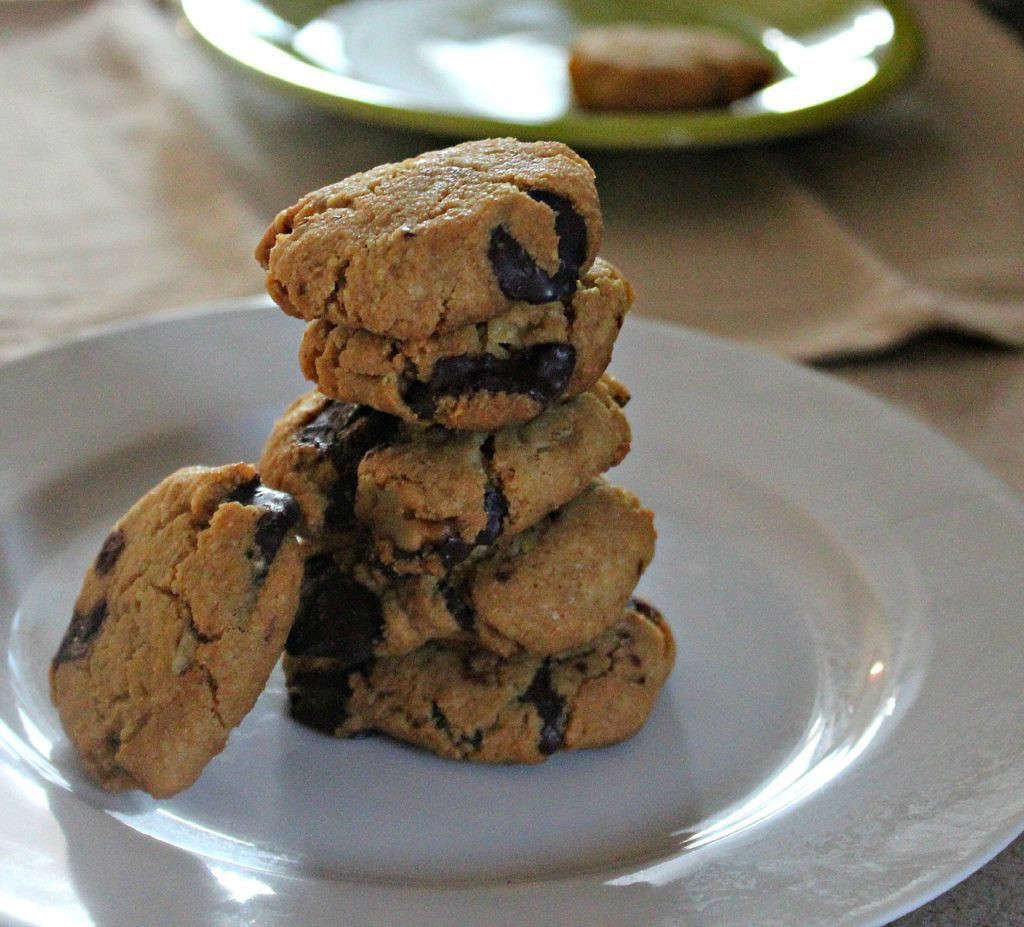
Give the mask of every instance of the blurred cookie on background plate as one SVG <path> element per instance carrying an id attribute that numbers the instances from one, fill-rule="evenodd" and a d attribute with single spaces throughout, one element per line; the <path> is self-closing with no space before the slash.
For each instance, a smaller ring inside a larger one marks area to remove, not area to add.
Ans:
<path id="1" fill-rule="evenodd" d="M 756 92 L 772 80 L 776 69 L 770 57 L 749 43 L 720 30 L 707 28 L 683 28 L 666 25 L 625 23 L 584 29 L 570 48 L 569 71 L 574 98 L 580 107 L 592 110 L 682 110 L 721 107 Z"/>

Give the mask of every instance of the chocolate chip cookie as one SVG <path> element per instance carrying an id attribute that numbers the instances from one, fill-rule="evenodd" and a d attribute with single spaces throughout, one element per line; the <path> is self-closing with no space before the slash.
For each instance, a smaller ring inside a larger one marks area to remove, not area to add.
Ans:
<path id="1" fill-rule="evenodd" d="M 483 762 L 536 763 L 561 750 L 608 746 L 632 736 L 643 726 L 673 665 L 675 650 L 672 634 L 657 610 L 635 598 L 628 603 L 618 622 L 591 641 L 571 650 L 542 657 L 526 654 L 505 658 L 486 650 L 461 644 L 432 643 L 403 656 L 372 659 L 354 669 L 324 657 L 285 656 L 291 714 L 297 721 L 340 737 L 371 731 L 385 734 L 445 757 Z"/>
<path id="2" fill-rule="evenodd" d="M 569 73 L 575 99 L 581 107 L 594 110 L 661 110 L 721 107 L 749 95 L 767 85 L 774 77 L 776 67 L 765 52 L 738 38 L 716 29 L 679 27 L 657 24 L 619 24 L 585 29 L 570 48 Z"/>
<path id="3" fill-rule="evenodd" d="M 266 289 L 285 312 L 305 320 L 322 319 L 330 324 L 401 340 L 421 340 L 508 312 L 514 303 L 571 303 L 579 278 L 598 254 L 603 230 L 593 171 L 582 157 L 558 142 L 524 142 L 506 138 L 472 141 L 357 174 L 305 196 L 277 216 L 256 248 L 256 258 L 267 271 Z"/>
<path id="4" fill-rule="evenodd" d="M 397 572 L 442 574 L 470 555 L 474 548 L 523 531 L 582 491 L 593 478 L 622 460 L 630 446 L 630 429 L 623 411 L 629 392 L 608 373 L 587 392 L 551 408 L 526 424 L 487 433 L 416 427 L 365 406 L 346 404 L 313 391 L 294 401 L 277 422 L 265 446 L 258 468 L 267 483 L 293 494 L 303 510 L 308 531 L 313 535 L 351 529 L 356 520 L 367 530 L 373 557 Z"/>
<path id="5" fill-rule="evenodd" d="M 50 665 L 50 693 L 63 725 L 86 770 L 104 788 L 116 791 L 138 787 L 157 797 L 167 797 L 191 785 L 252 706 L 281 653 L 296 613 L 304 552 L 293 530 L 300 513 L 293 497 L 262 485 L 253 467 L 237 464 L 216 468 L 191 467 L 174 472 L 137 502 L 114 526 L 87 573 L 68 628 Z"/>
<path id="6" fill-rule="evenodd" d="M 530 420 L 553 403 L 570 398 L 589 388 L 607 368 L 619 330 L 633 299 L 632 289 L 615 268 L 599 258 L 584 276 L 570 304 L 516 305 L 500 316 L 423 340 L 400 340 L 319 320 L 308 325 L 299 351 L 302 372 L 328 396 L 344 401 L 369 405 L 414 423 L 433 423 L 456 429 L 486 431 Z"/>
<path id="7" fill-rule="evenodd" d="M 307 559 L 298 614 L 285 651 L 295 656 L 329 656 L 342 665 L 353 665 L 369 657 L 406 653 L 433 639 L 464 639 L 507 656 L 522 650 L 544 655 L 575 647 L 600 634 L 616 619 L 654 553 L 655 535 L 652 515 L 633 494 L 599 479 L 589 489 L 527 530 L 478 551 L 443 576 L 403 575 L 360 559 L 364 552 L 358 538 L 323 549 Z"/>

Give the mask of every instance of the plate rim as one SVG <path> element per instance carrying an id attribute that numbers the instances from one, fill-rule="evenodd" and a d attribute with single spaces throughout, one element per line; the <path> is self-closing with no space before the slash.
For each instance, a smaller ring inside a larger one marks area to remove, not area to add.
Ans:
<path id="1" fill-rule="evenodd" d="M 280 68 L 259 67 L 246 44 L 280 53 L 318 73 L 329 73 L 241 30 L 230 36 L 209 25 L 210 9 L 221 0 L 179 0 L 183 17 L 208 50 L 246 73 L 256 76 L 264 83 L 321 108 L 372 124 L 453 138 L 513 136 L 526 140 L 558 139 L 566 143 L 592 149 L 708 148 L 745 145 L 808 134 L 839 123 L 883 101 L 918 70 L 925 55 L 924 33 L 907 0 L 874 0 L 891 14 L 895 27 L 889 50 L 875 75 L 852 91 L 786 113 L 768 112 L 741 115 L 723 112 L 628 114 L 603 114 L 576 112 L 550 120 L 534 122 L 405 107 L 329 92 L 286 76 Z"/>
<path id="2" fill-rule="evenodd" d="M 1024 526 L 1024 505 L 1018 494 L 984 466 L 939 432 L 895 406 L 836 378 L 745 345 L 736 344 L 659 320 L 640 318 L 629 323 L 670 337 L 689 339 L 702 350 L 708 347 L 767 365 L 776 370 L 785 370 L 809 383 L 825 386 L 836 396 L 850 397 L 874 410 L 884 410 L 887 417 L 900 422 L 916 434 L 941 443 L 949 454 L 1012 504 L 1017 517 Z M 38 363 L 48 355 L 80 345 L 115 339 L 122 333 L 156 326 L 173 328 L 181 323 L 215 317 L 261 312 L 273 304 L 264 295 L 211 301 L 138 319 L 129 319 L 93 327 L 72 338 L 52 343 L 0 365 L 0 381 L 6 379 L 12 370 L 26 363 Z M 918 885 L 887 909 L 884 920 L 855 921 L 858 925 L 881 924 L 912 910 L 945 891 L 994 857 L 1021 832 L 1024 819 L 1006 820 L 994 838 L 966 864 L 960 865 L 925 885 Z M 563 884 L 585 885 L 592 878 L 589 874 L 558 880 Z M 331 883 L 344 886 L 351 883 Z"/>

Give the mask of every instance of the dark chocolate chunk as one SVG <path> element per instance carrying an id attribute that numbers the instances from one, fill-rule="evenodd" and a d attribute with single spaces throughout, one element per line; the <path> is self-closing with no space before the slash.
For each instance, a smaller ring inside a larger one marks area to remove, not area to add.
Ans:
<path id="1" fill-rule="evenodd" d="M 545 342 L 511 350 L 505 358 L 490 354 L 463 355 L 441 358 L 435 365 L 430 378 L 426 383 L 408 378 L 401 386 L 402 398 L 414 413 L 425 419 L 432 416 L 440 399 L 446 396 L 460 396 L 479 391 L 524 394 L 545 405 L 560 397 L 565 390 L 575 368 L 576 352 L 572 345 L 559 342 Z"/>
<path id="2" fill-rule="evenodd" d="M 257 497 L 255 504 L 267 509 L 259 519 L 254 537 L 254 541 L 262 562 L 264 574 L 276 555 L 288 531 L 297 523 L 299 516 L 299 508 L 293 497 L 284 493 L 276 493 L 281 499 L 270 500 L 266 495 Z"/>
<path id="3" fill-rule="evenodd" d="M 484 493 L 484 509 L 487 520 L 484 528 L 480 531 L 475 539 L 476 545 L 490 545 L 500 536 L 503 526 L 504 520 L 508 513 L 508 502 L 501 490 L 495 487 L 489 487 Z"/>
<path id="4" fill-rule="evenodd" d="M 438 583 L 438 588 L 442 595 L 449 611 L 459 628 L 464 631 L 470 632 L 474 629 L 476 620 L 475 612 L 472 605 L 463 595 L 461 590 L 455 585 L 443 579 Z"/>
<path id="5" fill-rule="evenodd" d="M 118 529 L 111 532 L 105 540 L 94 562 L 94 570 L 99 575 L 105 575 L 113 568 L 124 549 L 126 541 L 123 531 Z"/>
<path id="6" fill-rule="evenodd" d="M 106 600 L 101 600 L 87 613 L 75 612 L 53 659 L 53 666 L 81 659 L 87 655 L 108 614 L 108 608 Z"/>
<path id="7" fill-rule="evenodd" d="M 325 455 L 335 469 L 336 478 L 329 490 L 324 518 L 327 528 L 345 527 L 353 522 L 359 463 L 370 450 L 390 440 L 399 426 L 399 419 L 371 408 L 330 400 L 319 415 L 297 433 L 296 438 L 299 443 L 313 446 Z"/>
<path id="8" fill-rule="evenodd" d="M 450 732 L 450 724 L 446 715 L 441 710 L 436 701 L 432 701 L 431 706 L 431 720 L 438 729 L 446 733 Z"/>
<path id="9" fill-rule="evenodd" d="M 539 753 L 546 756 L 552 754 L 562 747 L 567 720 L 565 700 L 555 691 L 551 684 L 550 661 L 546 658 L 538 669 L 526 691 L 520 697 L 520 701 L 534 706 L 542 722 L 538 746 Z"/>
<path id="10" fill-rule="evenodd" d="M 440 559 L 443 569 L 447 571 L 465 560 L 473 549 L 474 545 L 456 536 L 452 535 L 432 544 L 427 544 L 422 552 L 426 555 L 434 554 Z"/>
<path id="11" fill-rule="evenodd" d="M 559 239 L 558 252 L 560 266 L 553 279 L 561 302 L 568 303 L 575 292 L 580 269 L 586 257 L 588 242 L 586 221 L 574 208 L 570 200 L 550 191 L 536 190 L 529 193 L 532 198 L 549 206 L 555 212 L 555 230 Z"/>
<path id="12" fill-rule="evenodd" d="M 487 484 L 484 493 L 483 506 L 486 519 L 485 527 L 480 531 L 475 539 L 476 545 L 488 545 L 494 543 L 502 532 L 509 508 L 508 501 L 501 488 L 497 485 L 491 467 L 495 451 L 495 437 L 491 433 L 481 444 L 480 452 L 483 464 L 488 474 Z"/>
<path id="13" fill-rule="evenodd" d="M 526 249 L 502 225 L 492 229 L 488 258 L 502 293 L 510 299 L 536 304 L 557 301 L 568 303 L 576 291 L 580 269 L 587 252 L 587 230 L 585 221 L 568 199 L 550 191 L 537 190 L 528 192 L 532 198 L 550 207 L 555 214 L 555 230 L 558 237 L 559 268 L 552 276 L 540 267 Z"/>
<path id="14" fill-rule="evenodd" d="M 257 581 L 264 578 L 288 531 L 297 523 L 300 513 L 298 504 L 290 494 L 264 486 L 255 478 L 237 488 L 226 500 L 264 509 L 257 523 L 254 535 L 254 553 L 252 557 Z"/>
<path id="15" fill-rule="evenodd" d="M 352 691 L 348 670 L 332 672 L 300 672 L 290 679 L 288 689 L 290 714 L 297 721 L 321 732 L 331 734 L 346 721 Z"/>
<path id="16" fill-rule="evenodd" d="M 237 486 L 224 500 L 224 502 L 236 502 L 244 506 L 252 505 L 257 492 L 263 487 L 258 476 L 254 476 L 249 480 Z"/>
<path id="17" fill-rule="evenodd" d="M 295 656 L 323 657 L 338 660 L 343 667 L 354 666 L 372 656 L 374 647 L 381 639 L 383 628 L 383 615 L 379 597 L 340 569 L 329 554 L 315 554 L 306 561 L 296 617 L 286 643 L 286 652 Z"/>
<path id="18" fill-rule="evenodd" d="M 419 554 L 426 556 L 434 555 L 439 558 L 443 567 L 446 571 L 464 561 L 476 546 L 493 544 L 501 534 L 504 520 L 508 512 L 508 501 L 500 489 L 488 488 L 484 496 L 484 509 L 487 520 L 485 525 L 470 543 L 455 535 L 445 537 L 439 541 L 424 545 Z M 416 554 L 405 554 L 411 558 Z"/>
<path id="19" fill-rule="evenodd" d="M 440 561 L 444 570 L 448 570 L 465 560 L 473 549 L 474 545 L 453 534 L 449 534 L 437 541 L 427 543 L 415 550 L 403 550 L 395 547 L 394 553 L 395 559 L 410 561 L 425 557 L 436 556 Z M 376 561 L 376 568 L 382 570 L 388 570 L 388 565 Z M 394 576 L 398 576 L 397 572 L 391 571 Z"/>
<path id="20" fill-rule="evenodd" d="M 333 400 L 329 400 L 318 415 L 308 423 L 297 433 L 296 438 L 299 443 L 312 446 L 325 453 L 333 453 L 335 447 L 352 423 L 365 416 L 370 411 L 365 407 Z"/>

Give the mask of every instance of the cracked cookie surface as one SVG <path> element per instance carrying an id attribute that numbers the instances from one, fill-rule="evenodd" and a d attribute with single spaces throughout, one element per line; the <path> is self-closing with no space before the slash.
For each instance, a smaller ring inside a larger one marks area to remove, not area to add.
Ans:
<path id="1" fill-rule="evenodd" d="M 598 478 L 586 491 L 530 528 L 479 551 L 442 576 L 400 574 L 361 559 L 364 551 L 358 537 L 319 551 L 307 559 L 297 617 L 285 649 L 292 656 L 328 656 L 341 665 L 354 665 L 369 657 L 406 653 L 436 639 L 469 641 L 507 656 L 522 651 L 545 655 L 574 647 L 596 636 L 616 621 L 654 552 L 655 536 L 652 513 L 631 493 Z"/>
<path id="2" fill-rule="evenodd" d="M 633 598 L 612 627 L 581 647 L 542 657 L 521 654 L 507 659 L 471 645 L 432 643 L 403 656 L 372 659 L 352 670 L 327 657 L 284 657 L 291 713 L 296 720 L 331 735 L 349 736 L 364 732 L 380 732 L 445 757 L 483 762 L 536 763 L 558 751 L 606 746 L 629 738 L 643 726 L 674 663 L 675 647 L 671 631 L 655 608 Z"/>
<path id="3" fill-rule="evenodd" d="M 427 338 L 408 340 L 341 326 L 322 318 L 307 326 L 300 348 L 300 364 L 304 375 L 328 396 L 347 402 L 364 404 L 415 423 L 436 424 L 455 429 L 487 431 L 530 420 L 551 405 L 579 394 L 595 383 L 608 366 L 618 334 L 633 299 L 632 289 L 618 270 L 599 257 L 583 277 L 570 301 L 531 305 L 524 302 L 512 303 L 502 315 Z"/>
<path id="4" fill-rule="evenodd" d="M 601 245 L 602 224 L 593 171 L 584 159 L 560 142 L 524 142 L 506 138 L 472 141 L 366 171 L 310 193 L 277 216 L 256 248 L 256 258 L 267 271 L 267 290 L 286 313 L 308 320 L 323 319 L 336 325 L 402 339 L 421 339 L 488 319 L 508 310 L 511 302 L 545 303 L 571 300 L 579 275 L 590 267 Z"/>
<path id="5" fill-rule="evenodd" d="M 566 402 L 552 407 L 526 424 L 484 433 L 409 426 L 386 414 L 332 400 L 315 390 L 294 401 L 274 426 L 258 465 L 265 482 L 296 496 L 311 535 L 350 529 L 356 520 L 367 530 L 375 559 L 398 572 L 440 575 L 468 557 L 474 548 L 523 531 L 582 491 L 590 480 L 622 460 L 630 446 L 630 429 L 622 408 L 628 400 L 628 391 L 607 373 L 591 389 Z"/>
<path id="6" fill-rule="evenodd" d="M 86 575 L 66 633 L 50 665 L 50 690 L 62 723 L 84 767 L 102 787 L 115 791 L 136 788 L 166 798 L 192 784 L 210 759 L 224 748 L 230 732 L 251 708 L 281 653 L 296 612 L 304 552 L 293 530 L 300 512 L 292 496 L 262 485 L 253 466 L 236 464 L 218 468 L 188 467 L 173 473 L 140 499 L 114 526 Z"/>

